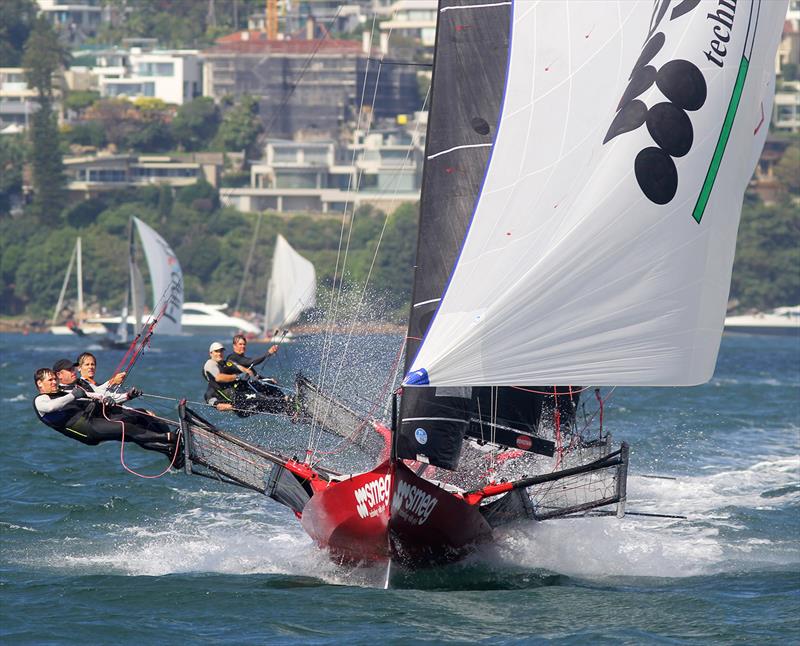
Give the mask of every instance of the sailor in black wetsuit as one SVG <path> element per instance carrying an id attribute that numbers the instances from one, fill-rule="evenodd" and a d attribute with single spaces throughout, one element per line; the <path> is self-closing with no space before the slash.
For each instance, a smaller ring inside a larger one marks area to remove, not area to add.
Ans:
<path id="1" fill-rule="evenodd" d="M 209 348 L 209 358 L 204 365 L 203 374 L 208 383 L 205 398 L 206 402 L 214 406 L 219 410 L 233 410 L 239 417 L 246 417 L 259 412 L 278 413 L 289 413 L 288 401 L 281 390 L 275 386 L 258 378 L 254 370 L 231 360 L 223 360 L 224 346 L 218 342 L 213 342 Z"/>
<path id="2" fill-rule="evenodd" d="M 204 396 L 206 402 L 222 411 L 229 411 L 233 409 L 236 401 L 235 381 L 247 378 L 246 373 L 237 369 L 222 371 L 225 367 L 224 354 L 224 346 L 218 342 L 213 342 L 209 348 L 209 358 L 203 366 L 203 375 L 208 383 L 208 387 Z"/>
<path id="3" fill-rule="evenodd" d="M 34 409 L 40 421 L 62 434 L 88 445 L 93 445 L 112 440 L 121 441 L 124 432 L 125 440 L 133 442 L 145 449 L 161 452 L 171 459 L 175 452 L 178 439 L 176 433 L 165 423 L 145 413 L 111 404 L 101 404 L 103 395 L 86 391 L 73 383 L 61 390 L 55 371 L 48 368 L 39 368 L 34 375 L 34 380 L 39 393 L 34 400 Z M 73 364 L 67 360 L 61 360 L 55 364 L 60 373 L 67 372 L 64 363 Z M 139 396 L 140 392 L 134 389 L 123 395 L 128 399 Z M 183 458 L 182 454 L 176 458 L 174 466 L 181 469 Z"/>
<path id="4" fill-rule="evenodd" d="M 232 345 L 234 351 L 226 357 L 226 362 L 232 362 L 241 366 L 252 376 L 257 376 L 255 368 L 277 352 L 280 346 L 276 345 L 272 345 L 261 357 L 251 358 L 245 355 L 247 348 L 247 340 L 243 335 L 238 334 L 233 337 Z"/>
<path id="5" fill-rule="evenodd" d="M 274 379 L 260 376 L 255 368 L 278 351 L 279 345 L 272 345 L 262 356 L 251 358 L 245 355 L 247 348 L 247 340 L 243 335 L 238 334 L 233 337 L 233 352 L 226 357 L 225 365 L 223 372 L 233 369 L 237 369 L 244 372 L 250 376 L 249 387 L 262 395 L 265 403 L 262 409 L 267 412 L 284 413 L 290 412 L 289 401 Z"/>

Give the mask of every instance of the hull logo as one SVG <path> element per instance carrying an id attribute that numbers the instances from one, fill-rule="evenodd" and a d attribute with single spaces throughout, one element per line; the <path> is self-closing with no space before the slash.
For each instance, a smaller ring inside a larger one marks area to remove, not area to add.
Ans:
<path id="1" fill-rule="evenodd" d="M 398 516 L 413 525 L 422 525 L 427 521 L 438 502 L 436 498 L 426 493 L 419 488 L 404 481 L 399 481 L 392 502 L 392 514 Z"/>
<path id="2" fill-rule="evenodd" d="M 388 504 L 391 478 L 389 473 L 365 484 L 354 491 L 356 502 L 356 510 L 361 518 L 376 517 L 380 515 L 385 511 Z"/>

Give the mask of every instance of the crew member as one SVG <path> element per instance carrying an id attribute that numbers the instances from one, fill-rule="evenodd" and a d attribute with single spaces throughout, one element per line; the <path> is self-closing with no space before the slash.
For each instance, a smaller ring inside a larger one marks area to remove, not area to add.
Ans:
<path id="1" fill-rule="evenodd" d="M 124 372 L 115 373 L 108 381 L 98 385 L 95 379 L 97 362 L 96 358 L 91 352 L 85 352 L 78 356 L 76 363 L 78 370 L 78 383 L 87 391 L 86 385 L 90 385 L 95 392 L 105 393 L 110 387 L 119 386 L 124 380 L 126 373 Z"/>
<path id="2" fill-rule="evenodd" d="M 245 417 L 259 412 L 278 413 L 289 413 L 291 409 L 289 400 L 280 389 L 268 380 L 260 379 L 252 368 L 242 365 L 231 359 L 223 360 L 224 346 L 218 342 L 213 342 L 209 348 L 209 358 L 204 365 L 203 374 L 209 384 L 205 394 L 205 401 L 220 410 L 234 410 L 238 416 Z"/>
<path id="3" fill-rule="evenodd" d="M 59 388 L 57 373 L 49 368 L 40 368 L 34 372 L 34 381 L 39 393 L 33 402 L 36 415 L 43 423 L 66 436 L 88 445 L 96 445 L 104 441 L 121 440 L 131 441 L 145 449 L 161 452 L 171 459 L 178 448 L 178 437 L 166 423 L 150 415 L 130 409 L 103 404 L 99 406 L 102 396 L 98 393 L 89 393 L 73 382 L 66 386 L 70 391 Z M 127 399 L 135 398 L 140 394 L 135 388 L 126 394 Z M 174 466 L 181 469 L 183 458 L 182 454 L 175 459 Z M 57 364 L 60 373 L 68 372 L 60 360 Z M 68 382 L 68 375 L 63 375 Z"/>
<path id="4" fill-rule="evenodd" d="M 91 399 L 100 399 L 105 398 L 109 404 L 121 404 L 139 395 L 137 394 L 130 398 L 127 393 L 111 393 L 107 392 L 108 385 L 103 383 L 103 388 L 97 387 L 92 383 L 82 379 L 76 374 L 75 369 L 80 364 L 67 359 L 61 359 L 55 362 L 52 369 L 56 376 L 58 381 L 59 389 L 69 393 L 73 388 L 80 387 Z M 142 394 L 135 388 L 130 392 L 136 392 Z M 99 395 L 95 398 L 93 395 Z"/>
<path id="5" fill-rule="evenodd" d="M 237 368 L 247 373 L 251 378 L 249 382 L 250 389 L 255 391 L 262 396 L 260 399 L 259 410 L 263 412 L 280 413 L 291 413 L 291 404 L 289 399 L 277 385 L 277 381 L 273 378 L 261 377 L 255 369 L 255 366 L 260 364 L 278 352 L 278 345 L 273 345 L 262 355 L 254 359 L 245 355 L 247 348 L 247 340 L 243 335 L 238 334 L 233 337 L 233 346 L 234 352 L 227 356 L 223 371 L 230 370 Z"/>
<path id="6" fill-rule="evenodd" d="M 224 365 L 224 346 L 218 342 L 213 342 L 209 348 L 209 358 L 203 366 L 203 375 L 209 384 L 204 397 L 206 402 L 214 406 L 220 411 L 232 411 L 236 395 L 235 390 L 235 381 L 247 378 L 247 373 L 239 369 L 223 371 Z"/>
<path id="7" fill-rule="evenodd" d="M 278 345 L 273 345 L 262 355 L 253 359 L 245 355 L 247 348 L 247 340 L 243 335 L 238 334 L 233 337 L 232 345 L 233 347 L 233 352 L 227 356 L 226 361 L 242 367 L 251 376 L 258 376 L 254 368 L 262 363 L 277 352 L 279 347 Z"/>

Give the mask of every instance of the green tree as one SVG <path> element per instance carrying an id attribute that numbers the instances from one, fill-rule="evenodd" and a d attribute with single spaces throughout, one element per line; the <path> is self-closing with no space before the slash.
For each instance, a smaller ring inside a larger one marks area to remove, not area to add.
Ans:
<path id="1" fill-rule="evenodd" d="M 777 180 L 793 195 L 800 195 L 800 143 L 793 143 L 784 152 L 783 156 L 774 168 L 774 174 Z"/>
<path id="2" fill-rule="evenodd" d="M 85 91 L 70 91 L 66 96 L 64 100 L 64 105 L 66 109 L 71 110 L 80 114 L 100 99 L 100 94 L 95 91 L 87 90 Z"/>
<path id="3" fill-rule="evenodd" d="M 187 151 L 194 151 L 203 149 L 216 134 L 220 123 L 220 113 L 212 98 L 207 97 L 201 97 L 182 105 L 178 110 L 176 117 L 172 122 L 172 131 L 175 141 Z"/>
<path id="4" fill-rule="evenodd" d="M 258 115 L 259 108 L 257 100 L 251 96 L 245 94 L 237 105 L 227 111 L 224 116 L 215 139 L 217 147 L 225 151 L 246 151 L 250 153 L 254 152 L 258 136 L 263 130 L 263 125 Z"/>
<path id="5" fill-rule="evenodd" d="M 745 204 L 740 225 L 731 288 L 731 298 L 737 299 L 743 308 L 770 309 L 779 306 L 800 302 L 800 217 L 796 207 L 788 200 L 783 204 L 767 206 L 759 203 L 753 206 Z"/>
<path id="6" fill-rule="evenodd" d="M 0 137 L 0 216 L 10 215 L 13 197 L 22 195 L 22 169 L 26 154 L 25 138 L 21 135 L 6 135 Z"/>
<path id="7" fill-rule="evenodd" d="M 43 222 L 57 222 L 63 204 L 65 179 L 59 143 L 59 132 L 53 108 L 53 77 L 68 61 L 69 55 L 61 44 L 47 19 L 40 17 L 35 21 L 33 29 L 25 45 L 23 63 L 28 84 L 36 90 L 39 108 L 32 116 L 30 126 L 32 174 L 34 193 L 33 211 Z"/>
<path id="8" fill-rule="evenodd" d="M 36 3 L 32 0 L 3 0 L 0 4 L 0 67 L 19 67 L 22 60 L 24 46 L 32 29 L 38 9 Z"/>

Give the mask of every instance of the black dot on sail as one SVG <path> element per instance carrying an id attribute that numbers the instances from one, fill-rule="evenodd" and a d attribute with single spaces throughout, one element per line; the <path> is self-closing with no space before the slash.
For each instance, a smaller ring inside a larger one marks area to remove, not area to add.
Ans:
<path id="1" fill-rule="evenodd" d="M 667 98 L 675 105 L 685 110 L 696 110 L 704 105 L 707 95 L 707 85 L 701 72 L 694 64 L 685 60 L 679 59 L 668 62 L 659 69 L 656 79 L 656 85 Z"/>
<path id="2" fill-rule="evenodd" d="M 478 134 L 483 135 L 488 135 L 490 132 L 490 127 L 486 120 L 480 117 L 476 117 L 471 120 L 471 126 Z"/>
<path id="3" fill-rule="evenodd" d="M 636 179 L 642 191 L 649 200 L 657 204 L 663 205 L 671 201 L 677 191 L 678 181 L 677 169 L 672 159 L 665 151 L 655 147 L 649 147 L 639 152 L 635 160 L 634 167 Z"/>
<path id="4" fill-rule="evenodd" d="M 618 110 L 635 98 L 651 87 L 656 79 L 657 73 L 655 68 L 648 65 L 634 72 L 628 85 L 625 90 L 616 110 Z"/>
<path id="5" fill-rule="evenodd" d="M 658 32 L 645 44 L 629 78 L 632 78 L 636 71 L 649 63 L 652 59 L 660 50 L 663 46 L 665 42 L 665 37 L 662 32 Z"/>
<path id="6" fill-rule="evenodd" d="M 603 141 L 604 144 L 621 134 L 634 130 L 644 124 L 647 116 L 647 108 L 643 102 L 639 100 L 633 100 L 623 107 L 615 116 Z"/>
<path id="7" fill-rule="evenodd" d="M 665 102 L 654 106 L 647 112 L 647 128 L 657 145 L 661 147 L 665 152 L 674 157 L 681 157 L 688 153 L 691 148 L 693 140 L 693 129 L 691 121 L 685 112 L 671 103 Z"/>

